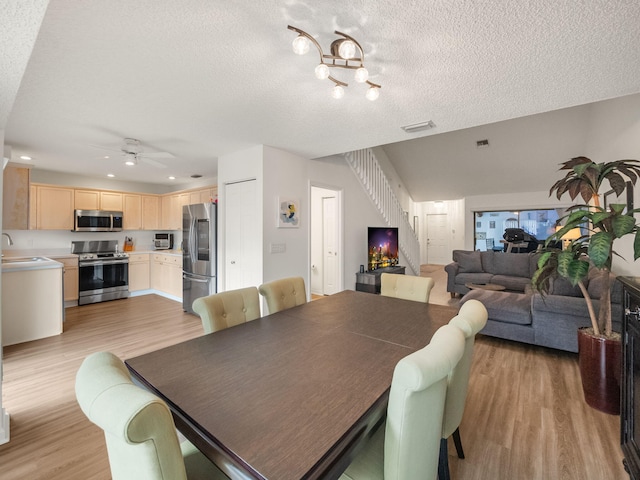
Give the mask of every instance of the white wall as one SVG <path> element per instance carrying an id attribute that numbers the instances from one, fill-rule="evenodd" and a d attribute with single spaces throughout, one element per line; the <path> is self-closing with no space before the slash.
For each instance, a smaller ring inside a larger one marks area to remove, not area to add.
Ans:
<path id="1" fill-rule="evenodd" d="M 310 256 L 309 247 L 310 223 L 310 188 L 308 180 L 308 160 L 297 155 L 271 147 L 263 147 L 264 175 L 263 209 L 264 221 L 263 227 L 264 281 L 269 281 L 280 278 L 294 276 L 302 276 L 305 280 L 305 284 L 309 285 Z M 299 209 L 300 219 L 298 228 L 278 228 L 279 208 L 279 199 L 290 199 L 299 201 Z M 286 250 L 282 253 L 271 253 L 272 244 L 284 244 Z"/>
<path id="2" fill-rule="evenodd" d="M 597 103 L 590 106 L 590 112 L 588 132 L 584 154 L 596 162 L 605 162 L 626 159 L 633 159 L 640 160 L 640 95 L 632 95 L 625 97 Z M 633 238 L 629 237 L 615 241 L 614 250 L 625 259 L 614 257 L 612 270 L 617 274 L 636 276 L 640 276 L 640 261 L 633 261 Z M 640 208 L 640 182 L 635 184 L 634 195 L 634 202 L 635 208 Z M 636 219 L 640 218 L 640 214 L 635 214 Z"/>
<path id="3" fill-rule="evenodd" d="M 360 265 L 367 266 L 367 226 L 386 226 L 384 220 L 375 208 L 372 202 L 342 156 L 333 156 L 309 161 L 309 179 L 313 185 L 323 185 L 327 188 L 343 191 L 343 218 L 344 228 L 342 241 L 344 256 L 344 271 L 343 275 L 344 289 L 355 290 L 356 274 L 359 270 Z M 400 253 L 400 265 L 406 265 L 406 260 Z"/>

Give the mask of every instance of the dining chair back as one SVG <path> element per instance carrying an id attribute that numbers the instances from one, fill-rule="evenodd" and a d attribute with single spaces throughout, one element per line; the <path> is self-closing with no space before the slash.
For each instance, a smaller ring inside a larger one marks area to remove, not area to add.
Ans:
<path id="1" fill-rule="evenodd" d="M 381 273 L 381 296 L 392 297 L 421 302 L 428 303 L 430 293 L 435 283 L 432 278 L 399 274 Z"/>
<path id="2" fill-rule="evenodd" d="M 249 321 L 260 318 L 260 305 L 258 291 L 256 287 L 250 287 L 213 294 L 205 297 L 197 298 L 192 305 L 193 311 L 200 316 L 205 334 L 214 332 Z"/>
<path id="3" fill-rule="evenodd" d="M 276 280 L 262 284 L 258 289 L 260 294 L 265 297 L 267 304 L 269 314 L 271 314 L 306 303 L 307 299 L 304 280 L 302 277 L 290 277 Z"/>
<path id="4" fill-rule="evenodd" d="M 468 300 L 461 308 L 457 315 L 448 324 L 458 327 L 465 335 L 465 347 L 463 357 L 449 376 L 445 406 L 440 453 L 440 471 L 439 476 L 440 480 L 446 480 L 449 478 L 447 438 L 452 435 L 459 459 L 464 457 L 464 452 L 462 446 L 459 429 L 463 415 L 468 389 L 475 338 L 476 334 L 487 324 L 488 313 L 484 305 L 477 300 Z"/>
<path id="5" fill-rule="evenodd" d="M 104 431 L 112 478 L 116 480 L 178 480 L 211 478 L 222 479 L 227 477 L 192 446 L 189 442 L 181 449 L 171 414 L 165 403 L 150 392 L 134 385 L 124 363 L 111 352 L 97 352 L 85 358 L 76 375 L 75 390 L 77 400 L 86 417 Z M 183 452 L 188 452 L 191 458 L 183 458 Z M 187 472 L 186 464 L 191 468 Z"/>
<path id="6" fill-rule="evenodd" d="M 464 352 L 464 336 L 460 329 L 451 325 L 444 325 L 436 331 L 429 345 L 401 359 L 394 369 L 391 385 L 387 410 L 386 425 L 381 426 L 343 474 L 341 479 L 360 480 L 384 479 L 389 480 L 424 479 L 435 480 L 437 476 L 438 460 L 438 445 L 440 441 L 448 375 L 460 360 Z"/>

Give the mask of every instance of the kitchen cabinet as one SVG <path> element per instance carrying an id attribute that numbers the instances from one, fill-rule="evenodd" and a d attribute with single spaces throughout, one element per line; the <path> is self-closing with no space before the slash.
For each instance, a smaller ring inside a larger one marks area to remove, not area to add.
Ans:
<path id="1" fill-rule="evenodd" d="M 150 255 L 145 253 L 129 253 L 129 291 L 132 292 L 150 289 Z"/>
<path id="2" fill-rule="evenodd" d="M 83 189 L 74 189 L 74 209 L 93 210 L 123 211 L 123 193 L 117 192 Z"/>
<path id="3" fill-rule="evenodd" d="M 217 199 L 217 187 L 211 187 L 203 189 L 194 191 L 189 193 L 189 204 L 204 203 L 211 203 Z"/>
<path id="4" fill-rule="evenodd" d="M 31 185 L 29 189 L 30 193 L 29 194 L 30 199 L 29 202 L 29 217 L 28 226 L 29 230 L 33 230 L 37 229 L 37 204 L 36 200 L 37 196 L 37 186 Z"/>
<path id="5" fill-rule="evenodd" d="M 158 230 L 160 227 L 160 209 L 161 205 L 159 196 L 151 195 L 142 195 L 142 230 Z"/>
<path id="6" fill-rule="evenodd" d="M 100 191 L 100 210 L 117 211 L 123 211 L 123 194 L 118 192 Z"/>
<path id="7" fill-rule="evenodd" d="M 123 230 L 142 230 L 142 199 L 141 195 L 133 194 L 122 194 L 123 206 Z"/>
<path id="8" fill-rule="evenodd" d="M 73 211 L 74 201 L 74 190 L 71 188 L 59 187 L 47 185 L 36 185 L 36 228 L 40 230 L 72 230 L 74 225 Z"/>
<path id="9" fill-rule="evenodd" d="M 182 258 L 180 255 L 158 254 L 153 254 L 153 260 L 151 264 L 151 288 L 168 294 L 180 298 L 182 297 Z"/>
<path id="10" fill-rule="evenodd" d="M 170 195 L 162 196 L 162 220 L 161 229 L 166 230 L 180 230 L 182 227 L 182 208 L 183 202 L 188 201 L 188 194 L 174 194 Z"/>
<path id="11" fill-rule="evenodd" d="M 3 261 L 2 276 L 1 308 L 2 320 L 2 345 L 6 346 L 52 336 L 62 333 L 63 325 L 63 298 L 62 267 L 59 263 L 42 257 L 40 261 Z"/>
<path id="12" fill-rule="evenodd" d="M 74 189 L 74 208 L 82 210 L 100 210 L 100 192 L 96 190 L 88 190 Z"/>
<path id="13" fill-rule="evenodd" d="M 79 280 L 78 257 L 74 254 L 69 256 L 49 256 L 54 260 L 63 264 L 63 280 L 64 302 L 77 302 L 79 297 Z"/>
<path id="14" fill-rule="evenodd" d="M 3 207 L 2 230 L 27 230 L 29 227 L 29 219 L 30 207 L 29 203 L 30 189 L 30 168 L 7 165 L 3 173 Z"/>

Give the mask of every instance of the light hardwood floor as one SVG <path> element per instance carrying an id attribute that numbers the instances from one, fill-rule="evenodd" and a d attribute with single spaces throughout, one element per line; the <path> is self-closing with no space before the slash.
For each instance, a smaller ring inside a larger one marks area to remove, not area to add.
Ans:
<path id="1" fill-rule="evenodd" d="M 608 480 L 627 478 L 621 465 L 622 456 L 619 445 L 619 417 L 602 414 L 588 407 L 582 400 L 576 355 L 478 336 L 470 386 L 461 432 L 466 460 L 450 456 L 452 480 L 489 479 L 578 479 Z M 69 480 L 108 479 L 110 475 L 102 432 L 85 419 L 75 400 L 74 387 L 75 374 L 84 356 L 96 351 L 108 350 L 125 359 L 203 334 L 198 317 L 184 314 L 179 303 L 153 295 L 67 309 L 64 335 L 4 348 L 4 406 L 11 415 L 11 442 L 0 447 L 0 480 L 64 479 Z M 436 288 L 431 294 L 433 303 L 456 304 L 444 290 L 442 268 L 425 269 L 423 274 L 436 278 Z M 456 452 L 451 443 L 450 452 Z"/>

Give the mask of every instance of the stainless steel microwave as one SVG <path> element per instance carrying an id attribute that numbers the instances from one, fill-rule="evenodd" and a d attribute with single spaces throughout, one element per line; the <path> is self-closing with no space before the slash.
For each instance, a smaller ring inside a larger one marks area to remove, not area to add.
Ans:
<path id="1" fill-rule="evenodd" d="M 74 210 L 74 231 L 85 232 L 115 232 L 122 231 L 123 225 L 123 212 L 117 211 L 91 210 Z"/>

